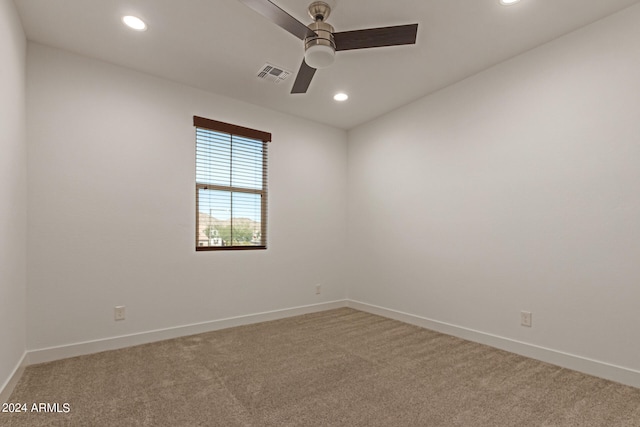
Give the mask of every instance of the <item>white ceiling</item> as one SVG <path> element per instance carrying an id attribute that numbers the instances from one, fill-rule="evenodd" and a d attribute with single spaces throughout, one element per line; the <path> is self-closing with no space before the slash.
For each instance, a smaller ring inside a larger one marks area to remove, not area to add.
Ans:
<path id="1" fill-rule="evenodd" d="M 571 31 L 636 3 L 640 0 L 524 0 L 512 6 L 501 6 L 498 0 L 339 0 L 328 21 L 339 31 L 419 22 L 417 45 L 337 52 L 336 61 L 330 68 L 318 70 L 307 93 L 295 95 L 289 93 L 303 54 L 302 42 L 237 0 L 15 0 L 29 40 L 121 65 L 240 100 L 347 129 L 351 128 Z M 288 80 L 278 85 L 256 79 L 256 73 L 266 61 L 294 72 Z M 310 22 L 306 9 L 311 0 L 272 0 L 303 23 Z M 145 32 L 134 32 L 121 24 L 121 17 L 127 14 L 137 15 L 147 22 L 149 29 Z M 347 91 L 351 98 L 345 103 L 339 104 L 331 98 L 336 91 Z"/>

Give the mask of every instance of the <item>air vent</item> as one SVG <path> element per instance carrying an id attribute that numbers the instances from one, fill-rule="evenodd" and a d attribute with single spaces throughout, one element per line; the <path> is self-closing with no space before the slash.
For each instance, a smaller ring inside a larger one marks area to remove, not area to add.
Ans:
<path id="1" fill-rule="evenodd" d="M 287 79 L 292 73 L 279 67 L 266 63 L 260 70 L 257 75 L 258 78 L 278 84 Z"/>

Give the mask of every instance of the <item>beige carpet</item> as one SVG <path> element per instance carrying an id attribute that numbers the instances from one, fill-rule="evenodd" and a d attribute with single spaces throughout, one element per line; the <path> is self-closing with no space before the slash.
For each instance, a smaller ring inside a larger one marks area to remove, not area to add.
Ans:
<path id="1" fill-rule="evenodd" d="M 70 404 L 69 413 L 0 413 L 0 425 L 9 426 L 396 426 L 640 426 L 640 390 L 543 363 L 392 320 L 346 308 L 230 329 L 28 367 L 9 401 L 31 404 L 35 402 Z"/>

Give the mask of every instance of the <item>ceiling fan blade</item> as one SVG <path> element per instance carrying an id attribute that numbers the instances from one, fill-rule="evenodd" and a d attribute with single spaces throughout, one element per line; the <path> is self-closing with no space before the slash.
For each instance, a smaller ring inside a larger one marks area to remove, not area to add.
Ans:
<path id="1" fill-rule="evenodd" d="M 315 73 L 316 69 L 306 64 L 304 58 L 296 77 L 293 87 L 291 91 L 292 94 L 299 93 L 306 93 L 308 88 Z"/>
<path id="2" fill-rule="evenodd" d="M 400 45 L 415 44 L 416 40 L 418 24 L 411 24 L 407 25 L 395 26 L 341 32 L 334 33 L 334 38 L 337 52 L 338 51 Z"/>
<path id="3" fill-rule="evenodd" d="M 239 0 L 274 23 L 292 34 L 302 40 L 306 37 L 316 34 L 306 26 L 269 0 Z"/>

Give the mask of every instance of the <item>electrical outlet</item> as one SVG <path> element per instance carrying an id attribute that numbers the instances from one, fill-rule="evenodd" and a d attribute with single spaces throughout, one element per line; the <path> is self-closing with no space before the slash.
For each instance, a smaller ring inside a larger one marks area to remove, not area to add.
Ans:
<path id="1" fill-rule="evenodd" d="M 521 325 L 527 327 L 532 327 L 532 313 L 530 312 L 525 311 L 521 311 Z"/>
<path id="2" fill-rule="evenodd" d="M 125 306 L 117 306 L 115 307 L 114 308 L 114 320 L 117 321 L 121 320 L 125 320 Z"/>
<path id="3" fill-rule="evenodd" d="M 322 285 L 318 284 L 316 286 L 316 293 L 315 291 L 316 295 L 322 294 L 321 293 L 321 286 Z"/>

